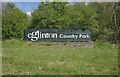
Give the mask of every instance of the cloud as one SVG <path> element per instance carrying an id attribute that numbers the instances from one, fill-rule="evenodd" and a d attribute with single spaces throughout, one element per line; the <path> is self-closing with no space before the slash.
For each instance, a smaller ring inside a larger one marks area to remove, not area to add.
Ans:
<path id="1" fill-rule="evenodd" d="M 78 2 L 78 0 L 69 0 L 69 2 Z"/>
<path id="2" fill-rule="evenodd" d="M 31 10 L 30 12 L 25 13 L 29 16 L 31 16 L 31 12 L 32 14 Z"/>

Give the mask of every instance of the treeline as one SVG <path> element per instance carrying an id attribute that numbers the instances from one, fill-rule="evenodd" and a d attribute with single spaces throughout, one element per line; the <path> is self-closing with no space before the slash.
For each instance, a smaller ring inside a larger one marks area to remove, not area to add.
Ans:
<path id="1" fill-rule="evenodd" d="M 15 5 L 10 3 L 8 5 L 7 3 L 7 8 L 3 9 L 3 30 L 3 38 L 12 38 L 14 37 L 19 38 L 23 38 L 24 29 L 29 28 L 31 29 L 36 28 L 78 28 L 76 29 L 81 28 L 86 29 L 84 28 L 89 28 L 92 30 L 93 36 L 93 41 L 100 40 L 108 41 L 112 43 L 116 43 L 119 41 L 120 29 L 120 2 L 116 3 L 89 3 L 86 5 L 85 3 L 81 3 L 77 2 L 78 3 L 59 2 L 43 2 L 45 3 L 40 3 L 37 9 L 36 9 L 32 12 L 31 17 L 29 17 L 24 13 L 18 9 Z"/>

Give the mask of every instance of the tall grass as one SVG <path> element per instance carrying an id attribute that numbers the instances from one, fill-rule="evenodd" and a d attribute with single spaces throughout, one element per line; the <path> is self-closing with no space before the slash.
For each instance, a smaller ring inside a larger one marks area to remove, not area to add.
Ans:
<path id="1" fill-rule="evenodd" d="M 102 42 L 96 41 L 95 43 L 95 47 L 93 48 L 87 48 L 69 47 L 65 47 L 65 45 L 61 44 L 59 46 L 61 47 L 52 47 L 58 43 L 46 44 L 49 42 L 33 42 L 35 43 L 29 42 L 25 42 L 21 40 L 11 39 L 13 40 L 5 40 L 4 39 L 2 49 L 3 47 L 3 55 L 2 53 L 3 59 L 2 57 L 3 67 L 2 65 L 3 74 L 7 75 L 9 74 L 26 75 L 24 74 L 35 75 L 60 75 L 82 75 L 80 74 L 89 75 L 113 75 L 117 74 L 118 62 L 118 52 L 115 47 L 114 49 L 112 45 L 113 44 Z M 62 48 L 61 46 L 62 45 Z"/>

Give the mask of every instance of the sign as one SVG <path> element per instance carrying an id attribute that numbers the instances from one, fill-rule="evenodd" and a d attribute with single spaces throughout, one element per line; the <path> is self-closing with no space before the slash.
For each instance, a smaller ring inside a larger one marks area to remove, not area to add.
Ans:
<path id="1" fill-rule="evenodd" d="M 91 33 L 92 33 L 90 29 L 84 29 L 86 30 L 78 29 L 26 29 L 24 33 L 24 39 L 27 41 L 49 41 L 60 42 L 64 41 L 62 42 L 67 41 L 71 41 L 75 42 L 80 41 L 91 41 Z"/>

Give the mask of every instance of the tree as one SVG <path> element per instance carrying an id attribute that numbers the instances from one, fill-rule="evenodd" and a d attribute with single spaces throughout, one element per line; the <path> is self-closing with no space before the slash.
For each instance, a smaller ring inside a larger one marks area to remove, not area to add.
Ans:
<path id="1" fill-rule="evenodd" d="M 60 2 L 61 3 L 57 2 L 49 2 L 47 3 L 43 3 L 39 5 L 38 9 L 33 12 L 32 15 L 32 19 L 31 28 L 91 28 L 93 31 L 93 33 L 97 33 L 98 22 L 96 21 L 97 15 L 95 7 L 89 6 L 86 7 L 85 3 L 84 5 L 79 4 L 81 3 L 76 4 L 78 3 L 73 4 Z"/>
<path id="2" fill-rule="evenodd" d="M 119 40 L 120 34 L 120 2 L 116 3 L 113 3 L 114 10 L 113 11 L 113 20 L 114 24 L 113 25 L 115 26 L 112 26 L 113 32 L 114 30 L 113 36 L 114 34 L 114 39 L 112 36 L 112 40 L 114 43 L 118 43 L 120 39 Z"/>
<path id="3" fill-rule="evenodd" d="M 99 34 L 97 39 L 99 39 L 109 41 L 111 42 L 115 40 L 113 39 L 117 36 L 113 33 L 116 33 L 115 30 L 116 32 L 115 28 L 117 27 L 113 24 L 115 24 L 114 20 L 115 16 L 116 15 L 114 11 L 115 9 L 114 10 L 114 5 L 113 4 L 115 3 L 111 3 L 107 2 L 107 3 L 102 2 L 100 3 L 92 3 L 91 5 L 95 6 L 97 9 L 97 11 L 96 11 L 98 15 L 98 17 L 97 21 L 98 21 L 100 26 L 99 27 Z"/>
<path id="4" fill-rule="evenodd" d="M 29 28 L 60 28 L 62 26 L 63 22 L 63 18 L 62 17 L 64 9 L 66 3 L 63 3 L 59 2 L 61 3 L 51 2 L 45 2 L 47 3 L 42 3 L 39 5 L 37 10 L 34 10 L 34 12 L 32 14 L 31 27 Z"/>
<path id="5" fill-rule="evenodd" d="M 7 9 L 5 9 L 3 10 L 2 21 L 3 19 L 2 23 L 3 21 L 2 28 L 2 34 L 3 38 L 9 38 L 14 37 L 19 38 L 23 38 L 24 34 L 24 29 L 28 27 L 29 24 L 27 15 L 18 9 L 14 4 L 8 3 L 7 5 Z"/>
<path id="6" fill-rule="evenodd" d="M 75 8 L 76 6 L 76 11 L 79 11 L 78 15 L 79 13 L 79 18 L 81 15 L 81 19 L 80 20 L 82 21 L 77 20 L 80 22 L 78 24 L 79 28 L 90 28 L 92 30 L 93 40 L 97 40 L 95 39 L 97 38 L 99 34 L 98 35 L 99 29 L 99 23 L 97 19 L 98 19 L 98 14 L 96 13 L 97 9 L 97 8 L 90 4 L 87 4 L 87 7 L 85 4 L 80 3 L 76 4 Z"/>

